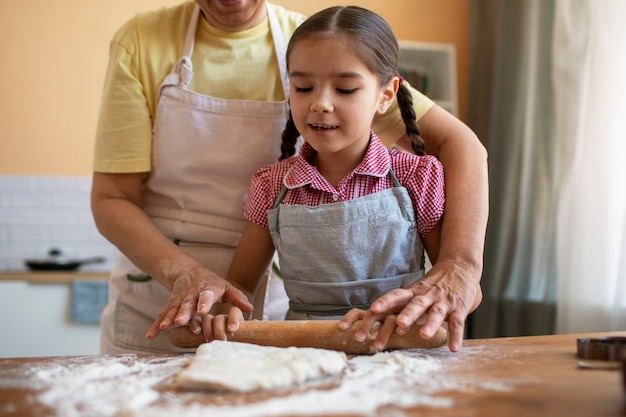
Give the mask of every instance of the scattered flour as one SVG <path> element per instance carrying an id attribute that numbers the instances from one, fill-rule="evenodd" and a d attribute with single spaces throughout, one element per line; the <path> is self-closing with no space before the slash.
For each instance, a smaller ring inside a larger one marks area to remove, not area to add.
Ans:
<path id="1" fill-rule="evenodd" d="M 99 357 L 97 361 L 88 361 L 84 363 L 58 364 L 35 371 L 34 378 L 37 386 L 47 382 L 48 386 L 40 395 L 39 399 L 42 403 L 56 410 L 56 415 L 67 417 L 105 417 L 114 416 L 144 407 L 158 399 L 159 393 L 153 388 L 157 383 L 174 375 L 190 360 L 190 356 L 173 356 L 165 360 L 161 359 L 153 361 L 139 361 L 137 355 L 123 355 L 118 357 Z"/>
<path id="2" fill-rule="evenodd" d="M 510 384 L 493 381 L 480 382 L 447 377 L 441 370 L 455 360 L 471 360 L 471 352 L 465 351 L 464 359 L 457 354 L 447 354 L 441 349 L 425 351 L 417 349 L 399 352 L 381 353 L 370 356 L 357 356 L 349 359 L 342 375 L 329 383 L 300 387 L 288 394 L 248 398 L 243 405 L 243 395 L 224 397 L 214 392 L 161 390 L 165 387 L 173 387 L 173 379 L 191 359 L 191 355 L 176 356 L 150 361 L 131 355 L 104 357 L 69 364 L 54 364 L 33 370 L 29 379 L 32 384 L 44 387 L 38 399 L 62 417 L 103 417 L 194 417 L 198 416 L 225 417 L 247 417 L 324 415 L 405 416 L 401 409 L 416 406 L 439 407 L 451 407 L 454 403 L 453 391 L 498 391 L 511 389 Z M 209 397 L 212 405 L 203 404 Z"/>

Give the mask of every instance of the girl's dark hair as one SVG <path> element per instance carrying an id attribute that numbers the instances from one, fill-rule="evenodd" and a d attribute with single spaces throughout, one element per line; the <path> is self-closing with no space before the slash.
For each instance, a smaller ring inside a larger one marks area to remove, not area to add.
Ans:
<path id="1" fill-rule="evenodd" d="M 368 69 L 378 76 L 381 85 L 386 85 L 394 76 L 398 75 L 399 48 L 397 40 L 390 26 L 381 16 L 369 10 L 356 6 L 338 6 L 325 9 L 313 15 L 297 28 L 290 40 L 287 50 L 287 63 L 293 47 L 301 40 L 312 37 L 335 37 L 340 34 L 345 36 L 354 52 L 361 58 Z M 424 145 L 420 137 L 413 105 L 411 91 L 401 83 L 397 93 L 397 99 L 403 121 L 406 127 L 406 132 L 411 140 L 413 151 L 420 156 L 424 153 Z M 282 135 L 281 160 L 289 157 L 295 154 L 295 147 L 299 133 L 296 128 L 291 114 Z"/>

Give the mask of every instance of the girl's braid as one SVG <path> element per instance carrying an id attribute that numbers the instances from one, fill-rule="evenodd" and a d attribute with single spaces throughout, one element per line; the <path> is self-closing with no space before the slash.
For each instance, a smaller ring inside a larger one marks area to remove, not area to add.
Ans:
<path id="1" fill-rule="evenodd" d="M 419 129 L 416 120 L 416 115 L 413 106 L 413 102 L 411 93 L 408 88 L 403 85 L 402 79 L 401 78 L 397 95 L 397 99 L 402 118 L 406 128 L 406 132 L 410 139 L 413 151 L 418 155 L 424 155 L 424 145 L 423 141 L 419 135 Z"/>
<path id="2" fill-rule="evenodd" d="M 281 154 L 279 160 L 285 159 L 294 155 L 296 151 L 295 145 L 300 134 L 295 126 L 291 112 L 289 112 L 289 117 L 286 124 L 285 128 L 282 133 Z"/>

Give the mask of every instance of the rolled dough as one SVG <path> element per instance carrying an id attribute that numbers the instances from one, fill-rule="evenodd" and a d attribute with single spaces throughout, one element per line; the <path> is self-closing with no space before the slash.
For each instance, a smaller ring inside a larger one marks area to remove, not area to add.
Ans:
<path id="1" fill-rule="evenodd" d="M 189 365 L 181 370 L 176 379 L 177 386 L 188 388 L 248 392 L 257 390 L 289 387 L 319 378 L 341 374 L 347 360 L 345 353 L 325 349 L 292 347 L 286 348 L 263 346 L 246 343 L 216 340 L 199 346 Z"/>

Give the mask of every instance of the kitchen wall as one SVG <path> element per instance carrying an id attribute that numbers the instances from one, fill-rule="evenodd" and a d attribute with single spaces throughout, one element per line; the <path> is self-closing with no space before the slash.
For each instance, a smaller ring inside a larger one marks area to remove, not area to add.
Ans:
<path id="1" fill-rule="evenodd" d="M 29 0 L 16 2 L 0 1 L 0 49 L 3 55 L 0 70 L 0 108 L 3 112 L 0 132 L 0 270 L 21 268 L 24 257 L 43 257 L 51 246 L 58 246 L 68 255 L 80 257 L 103 255 L 111 261 L 113 249 L 98 233 L 91 218 L 88 201 L 94 136 L 102 83 L 108 58 L 108 43 L 115 30 L 132 15 L 140 11 L 176 4 L 182 0 L 111 0 L 106 2 Z M 469 0 L 357 0 L 350 2 L 374 10 L 389 20 L 399 39 L 451 43 L 456 46 L 459 81 L 460 118 L 464 118 L 466 111 L 468 31 Z M 273 0 L 278 4 L 308 15 L 322 8 L 337 4 L 336 0 Z"/>
<path id="2" fill-rule="evenodd" d="M 94 224 L 89 207 L 89 193 L 91 182 L 90 177 L 76 176 L 24 176 L 2 175 L 0 179 L 0 271 L 25 270 L 24 260 L 30 258 L 41 258 L 46 256 L 50 248 L 59 248 L 65 256 L 80 259 L 98 256 L 105 257 L 106 262 L 82 266 L 80 270 L 99 271 L 111 270 L 115 254 L 115 248 L 99 234 Z"/>
<path id="3" fill-rule="evenodd" d="M 0 174 L 35 175 L 90 175 L 91 171 L 94 133 L 98 114 L 101 90 L 108 58 L 108 43 L 115 30 L 134 14 L 140 11 L 176 4 L 183 0 L 111 0 L 104 2 L 65 0 L 29 0 L 25 1 L 0 1 L 0 50 L 3 56 L 0 71 L 0 108 L 3 112 L 0 132 Z M 399 39 L 456 44 L 459 82 L 460 116 L 464 119 L 468 75 L 467 66 L 469 0 L 354 0 L 349 3 L 371 8 L 389 20 Z M 336 0 L 272 0 L 288 8 L 308 14 L 320 9 L 340 3 Z"/>

